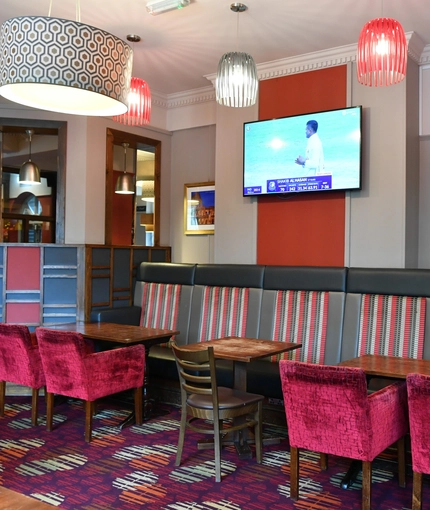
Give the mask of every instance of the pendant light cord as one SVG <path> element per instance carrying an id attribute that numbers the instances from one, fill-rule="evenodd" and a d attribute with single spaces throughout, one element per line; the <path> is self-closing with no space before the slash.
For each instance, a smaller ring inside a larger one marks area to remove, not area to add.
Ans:
<path id="1" fill-rule="evenodd" d="M 79 23 L 81 21 L 80 8 L 80 0 L 76 0 L 76 19 Z M 51 17 L 51 13 L 52 9 L 53 0 L 50 0 L 49 8 L 48 13 L 48 17 Z"/>

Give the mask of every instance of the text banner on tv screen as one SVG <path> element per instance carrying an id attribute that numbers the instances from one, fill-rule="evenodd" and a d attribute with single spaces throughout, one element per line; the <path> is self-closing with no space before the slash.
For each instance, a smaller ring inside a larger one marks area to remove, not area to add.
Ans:
<path id="1" fill-rule="evenodd" d="M 243 196 L 340 190 L 361 190 L 361 128 L 362 106 L 346 108 L 261 121 L 244 123 L 244 148 L 243 169 L 244 185 Z"/>

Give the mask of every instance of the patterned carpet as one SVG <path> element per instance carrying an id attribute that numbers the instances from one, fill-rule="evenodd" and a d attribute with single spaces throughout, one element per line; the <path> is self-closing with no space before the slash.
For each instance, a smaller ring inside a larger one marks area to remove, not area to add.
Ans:
<path id="1" fill-rule="evenodd" d="M 222 483 L 215 483 L 213 450 L 196 450 L 196 440 L 202 436 L 191 433 L 186 437 L 182 466 L 174 466 L 179 426 L 179 410 L 171 406 L 169 414 L 149 421 L 141 426 L 132 426 L 121 430 L 116 426 L 129 413 L 125 409 L 100 406 L 93 423 L 93 441 L 88 445 L 83 440 L 84 412 L 80 401 L 71 400 L 55 407 L 54 430 L 49 433 L 45 429 L 43 404 L 40 412 L 42 419 L 39 427 L 32 427 L 30 421 L 30 398 L 21 396 L 7 397 L 6 416 L 0 419 L 0 485 L 63 509 L 107 510 L 114 509 L 130 510 L 144 508 L 155 510 L 247 510 L 314 509 L 361 509 L 361 478 L 348 490 L 339 489 L 339 483 L 349 464 L 349 460 L 329 457 L 329 471 L 319 472 L 318 455 L 308 452 L 303 454 L 300 475 L 300 499 L 296 503 L 289 500 L 289 448 L 285 430 L 265 427 L 265 434 L 283 435 L 281 444 L 263 447 L 263 464 L 257 465 L 254 459 L 240 461 L 233 447 L 226 447 L 222 453 Z M 386 510 L 405 510 L 411 507 L 412 479 L 409 472 L 407 489 L 399 489 L 392 457 L 388 455 L 374 462 L 372 508 Z M 430 490 L 426 479 L 424 485 L 424 501 Z"/>

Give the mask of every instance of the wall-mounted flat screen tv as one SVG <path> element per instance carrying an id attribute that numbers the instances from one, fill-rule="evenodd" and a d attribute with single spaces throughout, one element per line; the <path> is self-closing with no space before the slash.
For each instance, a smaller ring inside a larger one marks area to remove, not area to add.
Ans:
<path id="1" fill-rule="evenodd" d="M 302 192 L 316 192 L 338 190 L 361 190 L 361 130 L 362 106 L 345 108 L 267 120 L 244 123 L 243 196 L 259 196 L 271 194 L 282 194 Z"/>

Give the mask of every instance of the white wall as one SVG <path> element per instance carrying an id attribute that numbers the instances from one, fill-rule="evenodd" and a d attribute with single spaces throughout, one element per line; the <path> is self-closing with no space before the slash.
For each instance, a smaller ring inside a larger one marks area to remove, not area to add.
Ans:
<path id="1" fill-rule="evenodd" d="M 217 106 L 216 140 L 215 199 L 215 234 L 214 263 L 236 263 L 255 264 L 257 259 L 257 198 L 243 197 L 243 122 L 258 120 L 258 104 L 254 106 L 246 108 L 234 108 L 223 106 Z"/>
<path id="2" fill-rule="evenodd" d="M 172 261 L 177 262 L 202 263 L 210 263 L 214 261 L 214 235 L 184 235 L 184 184 L 215 181 L 215 126 L 211 125 L 176 131 L 172 138 L 172 167 L 171 190 L 171 231 Z M 215 213 L 215 224 L 216 226 L 218 212 L 216 208 Z M 216 196 L 219 191 L 216 184 Z"/>

